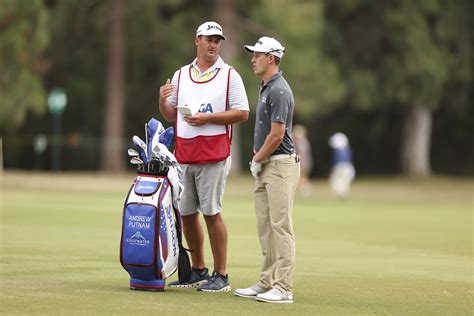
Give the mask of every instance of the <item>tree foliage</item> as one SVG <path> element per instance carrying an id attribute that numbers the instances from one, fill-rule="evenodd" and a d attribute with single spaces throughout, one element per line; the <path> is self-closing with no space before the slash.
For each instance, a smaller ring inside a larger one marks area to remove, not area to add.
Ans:
<path id="1" fill-rule="evenodd" d="M 451 102 L 442 103 L 443 95 L 450 94 L 450 81 L 462 82 L 463 90 L 460 95 L 468 95 L 469 87 L 472 81 L 466 71 L 461 71 L 461 75 L 456 74 L 459 68 L 470 69 L 469 59 L 464 57 L 469 50 L 466 45 L 469 41 L 467 30 L 469 26 L 469 16 L 461 11 L 469 6 L 466 1 L 445 1 L 435 0 L 413 1 L 408 0 L 394 1 L 377 1 L 363 0 L 350 2 L 338 0 L 326 1 L 325 16 L 328 25 L 326 36 L 328 47 L 327 52 L 336 62 L 347 80 L 348 92 L 343 102 L 354 108 L 371 111 L 375 108 L 397 107 L 406 112 L 401 139 L 400 153 L 401 169 L 412 175 L 425 175 L 430 173 L 429 158 L 431 139 L 431 112 L 442 106 L 451 106 Z M 459 20 L 454 22 L 453 16 Z"/>
<path id="2" fill-rule="evenodd" d="M 265 0 L 254 10 L 253 19 L 264 25 L 267 30 L 266 34 L 260 34 L 275 37 L 287 48 L 280 68 L 284 71 L 284 75 L 291 85 L 297 104 L 296 109 L 297 115 L 304 116 L 315 114 L 322 114 L 332 111 L 346 92 L 345 83 L 340 76 L 339 70 L 334 62 L 323 53 L 323 33 L 325 26 L 322 14 L 323 5 L 321 1 Z"/>
<path id="3" fill-rule="evenodd" d="M 42 54 L 49 42 L 49 34 L 47 30 L 47 23 L 48 13 L 41 0 L 26 1 L 6 0 L 0 4 L 0 100 L 0 130 L 10 130 L 23 123 L 28 111 L 32 111 L 37 115 L 42 115 L 46 112 L 45 93 L 42 83 L 42 75 L 48 67 L 47 62 L 42 58 Z"/>
<path id="4" fill-rule="evenodd" d="M 326 1 L 325 14 L 328 26 L 326 34 L 327 54 L 335 59 L 348 83 L 347 99 L 353 107 L 370 110 L 375 106 L 393 105 L 410 107 L 417 106 L 425 106 L 435 110 L 439 105 L 445 85 L 453 75 L 466 83 L 469 79 L 470 68 L 468 57 L 468 13 L 464 12 L 467 2 L 458 0 L 452 1 L 427 0 L 421 1 L 402 0 L 398 1 L 372 1 L 368 0 L 352 1 Z"/>

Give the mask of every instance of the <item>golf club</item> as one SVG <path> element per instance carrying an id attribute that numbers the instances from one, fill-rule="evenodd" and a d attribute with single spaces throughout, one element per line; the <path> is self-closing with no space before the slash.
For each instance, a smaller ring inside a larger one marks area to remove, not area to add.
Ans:
<path id="1" fill-rule="evenodd" d="M 138 165 L 138 169 L 143 169 L 144 167 L 144 165 L 143 160 L 135 156 L 131 158 L 130 163 L 134 165 Z"/>
<path id="2" fill-rule="evenodd" d="M 174 128 L 172 127 L 168 127 L 164 132 L 160 134 L 159 139 L 159 143 L 160 143 L 164 144 L 169 150 L 171 148 L 172 140 L 173 142 L 174 132 Z"/>
<path id="3" fill-rule="evenodd" d="M 137 152 L 135 149 L 128 149 L 128 154 L 130 157 L 139 156 L 138 150 Z"/>
<path id="4" fill-rule="evenodd" d="M 147 156 L 147 148 L 145 143 L 138 136 L 134 135 L 132 139 L 133 142 L 137 149 L 139 153 L 139 155 L 142 160 L 144 164 L 146 164 L 148 163 Z"/>

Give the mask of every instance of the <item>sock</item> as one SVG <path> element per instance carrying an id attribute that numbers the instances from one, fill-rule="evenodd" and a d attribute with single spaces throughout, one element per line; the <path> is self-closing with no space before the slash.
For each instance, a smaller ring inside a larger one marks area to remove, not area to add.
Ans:
<path id="1" fill-rule="evenodd" d="M 203 269 L 194 268 L 194 267 L 191 269 L 195 271 L 199 274 L 201 274 L 207 270 L 207 268 L 201 268 Z"/>

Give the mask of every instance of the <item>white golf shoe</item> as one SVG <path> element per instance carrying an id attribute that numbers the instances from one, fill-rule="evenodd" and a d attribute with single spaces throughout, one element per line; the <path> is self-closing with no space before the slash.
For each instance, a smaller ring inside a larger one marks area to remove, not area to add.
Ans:
<path id="1" fill-rule="evenodd" d="M 261 294 L 267 292 L 267 289 L 263 288 L 256 284 L 248 288 L 242 289 L 236 289 L 234 292 L 235 295 L 240 297 L 249 298 L 254 298 L 259 294 Z"/>
<path id="2" fill-rule="evenodd" d="M 293 298 L 292 294 L 281 289 L 277 288 L 274 288 L 264 293 L 259 294 L 256 296 L 256 300 L 269 303 L 293 303 Z"/>

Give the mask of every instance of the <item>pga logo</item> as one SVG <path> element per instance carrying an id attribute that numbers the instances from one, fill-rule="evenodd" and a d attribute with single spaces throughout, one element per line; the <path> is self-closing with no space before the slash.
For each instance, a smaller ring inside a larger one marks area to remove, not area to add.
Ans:
<path id="1" fill-rule="evenodd" d="M 203 104 L 201 104 L 198 112 L 203 113 L 213 113 L 213 109 L 211 104 L 209 103 L 205 104 L 204 102 Z"/>

